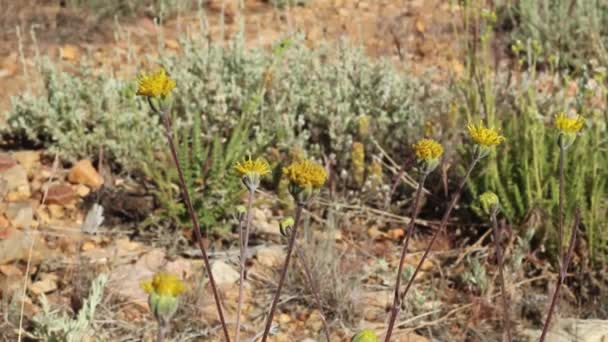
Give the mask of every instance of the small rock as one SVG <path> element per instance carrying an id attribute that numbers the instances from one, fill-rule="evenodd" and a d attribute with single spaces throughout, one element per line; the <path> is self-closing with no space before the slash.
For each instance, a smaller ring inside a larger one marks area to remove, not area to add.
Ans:
<path id="1" fill-rule="evenodd" d="M 258 249 L 256 255 L 257 260 L 264 266 L 269 267 L 275 267 L 281 265 L 286 256 L 285 252 L 281 246 L 269 246 L 271 247 L 266 247 Z"/>
<path id="2" fill-rule="evenodd" d="M 286 324 L 292 321 L 291 316 L 285 313 L 283 313 L 279 315 L 278 320 L 280 324 Z"/>
<path id="3" fill-rule="evenodd" d="M 57 290 L 58 287 L 57 282 L 55 277 L 49 277 L 43 277 L 43 279 L 35 282 L 30 285 L 29 288 L 34 294 L 39 295 L 48 293 Z"/>
<path id="4" fill-rule="evenodd" d="M 86 185 L 90 187 L 95 190 L 99 188 L 103 183 L 103 179 L 95 169 L 92 164 L 90 160 L 85 159 L 76 163 L 71 169 L 68 175 L 68 181 L 77 184 L 81 184 Z"/>
<path id="5" fill-rule="evenodd" d="M 90 241 L 87 241 L 82 244 L 81 251 L 85 252 L 88 251 L 92 250 L 96 248 L 97 248 L 97 246 L 94 242 Z"/>
<path id="6" fill-rule="evenodd" d="M 215 280 L 218 286 L 229 286 L 235 283 L 239 280 L 240 276 L 238 271 L 233 267 L 222 261 L 217 260 L 211 265 L 211 269 Z"/>
<path id="7" fill-rule="evenodd" d="M 14 276 L 18 276 L 19 277 L 23 276 L 23 271 L 22 273 L 21 269 L 14 265 L 10 264 L 5 264 L 7 265 L 0 265 L 0 273 L 1 273 L 8 277 Z"/>
<path id="8" fill-rule="evenodd" d="M 63 184 L 57 184 L 51 186 L 48 190 L 46 200 L 47 203 L 52 204 L 61 205 L 65 205 L 72 202 L 76 199 L 76 194 L 73 189 L 69 185 Z"/>
<path id="9" fill-rule="evenodd" d="M 55 204 L 49 204 L 47 207 L 50 217 L 51 220 L 60 220 L 64 218 L 65 218 L 65 211 L 63 206 Z"/>
<path id="10" fill-rule="evenodd" d="M 16 160 L 12 158 L 9 154 L 5 153 L 0 153 L 0 172 L 2 172 L 11 168 L 17 164 Z"/>
<path id="11" fill-rule="evenodd" d="M 394 228 L 389 230 L 388 235 L 392 240 L 398 241 L 402 239 L 405 235 L 405 230 L 402 228 Z"/>
<path id="12" fill-rule="evenodd" d="M 317 332 L 321 330 L 323 326 L 322 316 L 320 312 L 316 310 L 311 313 L 311 314 L 308 319 L 307 325 L 311 327 L 313 331 Z"/>
<path id="13" fill-rule="evenodd" d="M 254 208 L 252 210 L 252 225 L 256 233 L 272 235 L 280 235 L 280 230 L 278 222 L 275 220 L 270 220 L 265 210 Z"/>
<path id="14" fill-rule="evenodd" d="M 7 218 L 6 218 L 2 215 L 0 215 L 0 230 L 8 228 L 10 225 L 10 223 Z"/>
<path id="15" fill-rule="evenodd" d="M 6 191 L 8 191 L 7 197 L 11 196 L 11 192 L 13 194 L 10 200 L 18 200 L 17 197 L 25 197 L 25 199 L 30 197 L 31 193 L 26 170 L 23 166 L 18 164 L 0 173 L 0 178 L 2 178 L 5 182 Z"/>
<path id="16" fill-rule="evenodd" d="M 82 198 L 87 196 L 90 192 L 90 188 L 84 185 L 80 184 L 79 183 L 76 187 L 75 191 L 78 196 Z"/>
<path id="17" fill-rule="evenodd" d="M 75 61 L 78 56 L 78 47 L 74 45 L 68 44 L 65 45 L 59 49 L 60 57 L 62 60 Z"/>
<path id="18" fill-rule="evenodd" d="M 20 151 L 13 153 L 13 158 L 18 161 L 20 165 L 24 167 L 28 174 L 31 174 L 34 168 L 40 161 L 40 152 L 36 151 Z"/>
<path id="19" fill-rule="evenodd" d="M 30 228 L 36 225 L 36 221 L 34 219 L 34 210 L 29 202 L 16 202 L 14 203 L 9 203 L 5 214 L 9 220 L 15 228 L 23 228 L 28 227 Z"/>

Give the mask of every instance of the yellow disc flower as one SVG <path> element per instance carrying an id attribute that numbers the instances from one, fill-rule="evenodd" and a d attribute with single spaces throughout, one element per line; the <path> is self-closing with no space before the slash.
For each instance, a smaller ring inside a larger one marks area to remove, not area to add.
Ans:
<path id="1" fill-rule="evenodd" d="M 260 184 L 260 178 L 265 175 L 270 173 L 270 166 L 265 160 L 261 158 L 257 158 L 253 160 L 249 157 L 241 162 L 237 162 L 235 166 L 235 170 L 241 175 L 243 183 L 250 191 L 254 192 Z"/>
<path id="2" fill-rule="evenodd" d="M 178 296 L 185 291 L 185 285 L 177 276 L 164 272 L 159 272 L 154 275 L 152 280 L 142 282 L 141 286 L 144 291 L 149 294 L 148 302 L 152 312 L 159 323 L 164 323 L 168 322 L 177 310 L 179 303 Z"/>
<path id="3" fill-rule="evenodd" d="M 484 147 L 491 147 L 501 143 L 506 139 L 500 135 L 496 129 L 485 127 L 481 121 L 477 126 L 473 123 L 469 123 L 467 126 L 468 133 L 472 140 L 477 144 Z"/>
<path id="4" fill-rule="evenodd" d="M 581 115 L 576 115 L 571 117 L 566 115 L 566 114 L 562 112 L 557 114 L 555 118 L 555 125 L 558 130 L 563 134 L 571 134 L 571 135 L 579 133 L 585 123 L 585 119 L 580 116 Z"/>
<path id="5" fill-rule="evenodd" d="M 270 169 L 269 165 L 265 160 L 261 158 L 257 158 L 253 160 L 249 157 L 241 162 L 237 162 L 235 166 L 235 170 L 242 176 L 248 176 L 246 175 L 256 174 L 259 176 L 263 176 L 270 173 Z"/>
<path id="6" fill-rule="evenodd" d="M 442 145 L 434 140 L 430 139 L 421 139 L 416 143 L 412 145 L 413 150 L 414 149 L 416 156 L 419 160 L 429 161 L 438 159 L 442 155 L 444 151 Z"/>
<path id="7" fill-rule="evenodd" d="M 308 160 L 303 160 L 291 164 L 290 166 L 283 168 L 283 172 L 291 182 L 301 188 L 319 188 L 323 186 L 327 178 L 327 174 L 324 168 L 318 164 Z"/>
<path id="8" fill-rule="evenodd" d="M 142 282 L 141 286 L 146 293 L 150 294 L 154 293 L 159 295 L 176 297 L 185 291 L 185 286 L 181 279 L 174 275 L 169 273 L 163 272 L 159 272 L 154 275 L 152 280 Z"/>
<path id="9" fill-rule="evenodd" d="M 175 81 L 167 75 L 165 70 L 161 68 L 157 71 L 152 73 L 146 74 L 141 74 L 138 78 L 138 84 L 137 95 L 145 96 L 155 98 L 164 98 L 168 96 L 175 87 L 176 85 Z"/>

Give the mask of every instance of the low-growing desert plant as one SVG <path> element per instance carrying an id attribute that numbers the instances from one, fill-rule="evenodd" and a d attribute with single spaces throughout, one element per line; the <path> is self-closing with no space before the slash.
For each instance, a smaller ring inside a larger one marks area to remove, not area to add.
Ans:
<path id="1" fill-rule="evenodd" d="M 120 80 L 107 75 L 95 76 L 93 68 L 85 63 L 81 64 L 79 75 L 61 71 L 48 60 L 43 60 L 40 67 L 44 83 L 43 94 L 38 96 L 27 92 L 12 99 L 12 108 L 6 115 L 6 123 L 0 127 L 3 143 L 17 141 L 26 144 L 33 144 L 47 148 L 51 154 L 56 154 L 63 159 L 72 161 L 79 158 L 96 156 L 102 148 L 107 158 L 116 162 L 127 170 L 133 168 L 143 151 L 158 147 L 162 137 L 158 117 L 150 117 L 135 96 L 136 86 L 133 82 Z"/>
<path id="2" fill-rule="evenodd" d="M 553 121 L 556 114 L 562 112 L 574 112 L 586 119 L 585 132 L 568 152 L 569 156 L 565 166 L 565 178 L 569 185 L 565 190 L 565 197 L 571 199 L 564 207 L 566 227 L 570 225 L 575 206 L 580 206 L 591 259 L 597 261 L 605 260 L 608 246 L 608 226 L 603 218 L 608 214 L 608 184 L 605 180 L 607 169 L 601 165 L 608 163 L 608 151 L 605 138 L 606 130 L 606 114 L 604 108 L 608 91 L 604 85 L 605 72 L 603 68 L 588 69 L 576 78 L 549 68 L 549 73 L 538 73 L 537 68 L 540 50 L 531 48 L 520 68 L 510 73 L 493 69 L 493 59 L 489 46 L 492 39 L 493 15 L 480 16 L 485 35 L 475 43 L 468 43 L 466 53 L 466 71 L 464 77 L 455 82 L 456 90 L 462 95 L 459 110 L 463 120 L 469 121 L 476 117 L 484 117 L 510 138 L 509 148 L 492 161 L 485 172 L 473 176 L 468 188 L 469 193 L 475 198 L 485 191 L 494 191 L 501 198 L 501 211 L 514 224 L 532 225 L 541 229 L 550 237 L 551 251 L 556 251 L 559 244 L 557 230 L 551 229 L 558 218 L 559 200 L 559 183 L 554 175 L 559 163 L 559 151 Z M 474 210 L 481 214 L 480 208 L 473 206 Z M 542 220 L 528 220 L 539 216 Z M 465 36 L 468 41 L 477 38 Z"/>
<path id="3" fill-rule="evenodd" d="M 498 9 L 500 28 L 510 28 L 511 45 L 524 47 L 515 52 L 523 54 L 530 52 L 529 41 L 539 42 L 535 48 L 540 55 L 538 60 L 544 65 L 553 64 L 563 68 L 571 68 L 580 71 L 594 59 L 604 64 L 608 61 L 608 52 L 605 47 L 608 42 L 608 33 L 606 29 L 608 22 L 608 4 L 602 1 L 574 0 L 528 0 L 510 1 L 499 2 Z"/>
<path id="4" fill-rule="evenodd" d="M 47 341 L 66 342 L 75 342 L 92 339 L 95 335 L 95 326 L 94 322 L 96 310 L 102 299 L 103 295 L 103 291 L 108 278 L 106 274 L 101 274 L 92 281 L 91 290 L 88 298 L 84 300 L 83 305 L 74 319 L 65 313 L 52 309 L 48 301 L 44 295 L 40 298 L 42 311 L 32 318 L 34 326 L 33 335 L 37 338 Z"/>

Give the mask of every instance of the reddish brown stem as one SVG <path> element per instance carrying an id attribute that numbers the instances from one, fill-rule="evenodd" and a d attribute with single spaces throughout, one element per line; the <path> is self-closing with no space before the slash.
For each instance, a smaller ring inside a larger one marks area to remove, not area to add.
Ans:
<path id="1" fill-rule="evenodd" d="M 204 245 L 199 222 L 190 198 L 183 171 L 177 155 L 177 153 L 171 129 L 171 123 L 168 114 L 158 110 L 152 105 L 152 101 L 150 101 L 152 108 L 160 114 L 164 126 L 172 157 L 178 173 L 179 183 L 187 210 L 192 222 L 195 238 L 203 257 L 204 263 L 206 268 L 216 305 L 219 318 L 226 341 L 230 342 L 227 326 L 223 314 L 222 305 L 217 287 L 212 273 L 209 259 Z"/>
<path id="2" fill-rule="evenodd" d="M 465 175 L 461 181 L 457 190 L 447 208 L 445 212 L 439 227 L 435 232 L 423 255 L 410 279 L 402 295 L 401 296 L 401 300 L 404 300 L 423 264 L 426 260 L 435 241 L 439 235 L 446 227 L 450 216 L 453 209 L 457 203 L 469 177 L 472 171 L 477 163 L 481 158 L 477 155 L 469 167 Z M 386 342 L 390 341 L 387 338 Z"/>
<path id="3" fill-rule="evenodd" d="M 495 244 L 495 251 L 498 265 L 499 269 L 499 274 L 502 298 L 503 314 L 503 322 L 508 342 L 512 342 L 512 334 L 511 329 L 510 314 L 506 289 L 504 273 L 504 264 L 503 259 L 502 248 L 500 243 L 500 239 L 501 235 L 499 229 L 497 219 L 497 209 L 492 211 L 491 218 Z"/>
<path id="4" fill-rule="evenodd" d="M 565 280 L 567 273 L 567 269 L 572 257 L 578 229 L 580 224 L 580 211 L 581 210 L 577 209 L 568 248 L 567 254 L 563 258 L 559 264 L 560 266 L 558 278 L 555 291 L 554 291 L 548 313 L 543 328 L 541 336 L 538 342 L 544 342 L 550 326 L 552 315 L 555 310 L 559 297 L 560 290 Z"/>
<path id="5" fill-rule="evenodd" d="M 266 322 L 264 332 L 262 338 L 262 342 L 266 342 L 272 323 L 273 318 L 280 296 L 281 292 L 286 276 L 289 264 L 291 257 L 295 244 L 298 229 L 303 208 L 303 204 L 298 203 L 297 205 L 295 217 L 295 222 L 291 231 L 289 241 L 287 253 L 281 273 L 277 289 L 271 305 L 269 313 Z"/>
<path id="6" fill-rule="evenodd" d="M 400 311 L 401 304 L 399 292 L 402 274 L 403 266 L 408 247 L 414 228 L 416 220 L 420 210 L 419 205 L 427 174 L 423 173 L 419 181 L 413 205 L 413 214 L 409 223 L 408 222 L 407 230 L 402 249 L 395 283 L 393 304 L 392 305 L 390 318 L 385 340 L 387 342 L 390 340 L 396 319 Z"/>

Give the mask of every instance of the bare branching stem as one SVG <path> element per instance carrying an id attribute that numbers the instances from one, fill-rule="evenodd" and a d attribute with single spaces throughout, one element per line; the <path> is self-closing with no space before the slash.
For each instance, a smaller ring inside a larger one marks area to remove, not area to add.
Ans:
<path id="1" fill-rule="evenodd" d="M 446 227 L 452 211 L 459 199 L 469 177 L 476 164 L 479 162 L 480 158 L 477 154 L 460 183 L 458 188 L 447 208 L 444 214 L 439 228 L 435 232 L 416 268 L 414 272 L 409 280 L 407 285 L 401 296 L 400 300 L 404 300 L 423 264 L 426 260 L 434 243 L 439 235 Z M 390 341 L 390 336 L 387 336 L 386 342 Z"/>
<path id="2" fill-rule="evenodd" d="M 552 297 L 551 302 L 543 328 L 539 342 L 544 342 L 549 329 L 553 313 L 555 311 L 556 305 L 559 299 L 560 290 L 564 282 L 567 275 L 567 270 L 573 254 L 575 242 L 576 242 L 577 233 L 580 223 L 580 209 L 577 208 L 571 234 L 567 253 L 560 262 L 559 273 L 555 290 Z"/>
<path id="3" fill-rule="evenodd" d="M 168 114 L 156 109 L 151 100 L 150 99 L 150 104 L 155 111 L 160 114 L 165 130 L 165 134 L 167 138 L 171 154 L 176 167 L 179 179 L 179 184 L 182 191 L 182 195 L 189 215 L 192 221 L 195 238 L 203 257 L 204 263 L 206 268 L 216 305 L 219 318 L 224 334 L 226 342 L 230 342 L 227 326 L 224 318 L 221 300 L 219 294 L 211 269 L 210 263 L 203 240 L 197 215 L 192 204 L 182 168 L 178 158 L 175 143 L 173 137 L 170 118 Z"/>
<path id="4" fill-rule="evenodd" d="M 302 265 L 308 285 L 318 307 L 320 312 L 323 325 L 323 329 L 327 340 L 327 342 L 331 342 L 329 329 L 327 321 L 324 312 L 319 289 L 317 286 L 316 277 L 314 277 L 312 270 L 308 263 L 307 259 L 302 250 L 296 246 L 295 247 L 298 258 Z"/>
<path id="5" fill-rule="evenodd" d="M 244 296 L 245 271 L 248 252 L 248 244 L 251 219 L 252 205 L 255 191 L 249 190 L 248 192 L 247 207 L 245 223 L 245 227 L 244 229 L 242 220 L 239 224 L 240 244 L 240 276 L 238 298 L 236 321 L 235 342 L 239 342 L 240 338 L 241 315 Z"/>
<path id="6" fill-rule="evenodd" d="M 281 273 L 277 289 L 275 293 L 266 322 L 264 332 L 262 338 L 262 342 L 266 342 L 271 328 L 273 318 L 280 296 L 283 285 L 285 280 L 291 257 L 294 248 L 301 216 L 303 209 L 303 204 L 298 202 L 296 209 L 295 218 L 295 222 L 292 229 L 290 234 L 288 248 L 287 253 Z"/>
<path id="7" fill-rule="evenodd" d="M 399 263 L 394 290 L 394 296 L 389 323 L 385 339 L 386 342 L 390 341 L 395 322 L 400 311 L 401 304 L 400 295 L 400 288 L 403 266 L 409 243 L 414 230 L 416 220 L 420 210 L 420 200 L 422 196 L 422 191 L 427 177 L 427 173 L 422 173 L 421 177 L 418 184 L 413 205 L 413 213 L 407 227 L 406 236 L 404 240 Z"/>
<path id="8" fill-rule="evenodd" d="M 507 342 L 513 342 L 511 328 L 510 313 L 508 299 L 508 295 L 506 289 L 504 273 L 504 263 L 501 242 L 501 233 L 499 229 L 497 218 L 497 210 L 493 210 L 491 214 L 491 220 L 495 244 L 495 251 L 498 265 L 502 299 L 504 332 L 507 338 Z"/>

